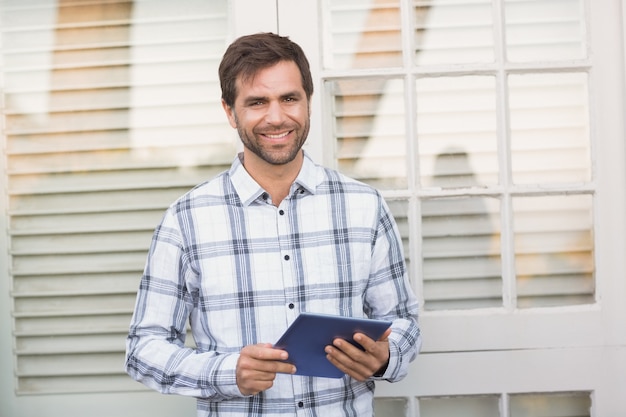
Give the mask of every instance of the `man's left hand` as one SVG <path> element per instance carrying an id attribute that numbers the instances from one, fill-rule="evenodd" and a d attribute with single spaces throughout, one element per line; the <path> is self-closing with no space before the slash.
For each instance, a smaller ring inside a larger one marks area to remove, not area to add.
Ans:
<path id="1" fill-rule="evenodd" d="M 353 378 L 359 381 L 364 381 L 371 377 L 375 373 L 388 363 L 389 357 L 389 345 L 388 338 L 392 329 L 388 329 L 378 340 L 374 340 L 361 333 L 355 333 L 354 338 L 355 342 L 361 345 L 365 350 L 361 350 L 345 340 L 340 338 L 333 339 L 333 345 L 326 346 L 327 359 L 335 366 Z"/>

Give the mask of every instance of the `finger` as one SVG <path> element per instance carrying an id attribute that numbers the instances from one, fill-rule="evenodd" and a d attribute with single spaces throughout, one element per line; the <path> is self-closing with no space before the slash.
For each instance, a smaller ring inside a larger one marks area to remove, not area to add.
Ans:
<path id="1" fill-rule="evenodd" d="M 291 374 L 295 373 L 295 365 L 283 362 L 288 359 L 288 354 L 286 351 L 273 348 L 271 344 L 259 344 L 255 345 L 250 345 L 243 348 L 240 354 L 239 365 L 241 369 L 245 369 L 274 374 L 278 372 Z"/>
<path id="2" fill-rule="evenodd" d="M 344 373 L 355 379 L 359 381 L 364 381 L 370 377 L 369 373 L 367 369 L 361 365 L 347 357 L 337 356 L 335 352 L 339 351 L 335 349 L 327 354 L 327 359 L 336 367 Z"/>
<path id="3" fill-rule="evenodd" d="M 389 357 L 389 345 L 387 341 L 376 342 L 364 335 L 357 333 L 354 339 L 361 339 L 361 341 L 366 347 L 365 352 L 357 348 L 350 343 L 340 338 L 333 340 L 333 346 L 328 347 L 327 351 L 329 358 L 333 364 L 352 376 L 352 372 L 366 378 L 371 376 L 387 362 Z"/>
<path id="4" fill-rule="evenodd" d="M 367 364 L 367 356 L 364 352 L 345 341 L 341 340 L 335 343 L 340 346 L 331 345 L 327 346 L 325 350 L 327 354 L 327 359 L 335 366 L 343 372 L 360 381 L 367 379 L 373 373 Z"/>
<path id="5" fill-rule="evenodd" d="M 245 346 L 241 351 L 241 354 L 257 360 L 266 361 L 283 361 L 288 359 L 288 353 L 284 350 L 273 348 L 272 344 L 264 343 L 259 344 Z"/>
<path id="6" fill-rule="evenodd" d="M 362 346 L 365 351 L 369 352 L 375 352 L 379 346 L 378 342 L 387 342 L 388 338 L 391 333 L 391 328 L 388 328 L 378 340 L 375 340 L 362 333 L 355 333 L 353 338 L 358 344 Z"/>
<path id="7" fill-rule="evenodd" d="M 390 336 L 392 331 L 391 327 L 389 327 L 378 340 L 379 341 L 387 341 L 388 337 Z"/>
<path id="8" fill-rule="evenodd" d="M 276 362 L 276 367 L 274 371 L 276 373 L 295 374 L 297 370 L 296 366 L 292 364 L 284 362 Z"/>
<path id="9" fill-rule="evenodd" d="M 295 366 L 291 364 L 274 360 L 264 360 L 258 359 L 258 356 L 262 357 L 267 356 L 263 350 L 266 349 L 272 349 L 265 346 L 250 346 L 242 350 L 237 363 L 236 376 L 237 384 L 241 392 L 245 395 L 253 395 L 272 387 L 277 373 L 295 373 Z"/>

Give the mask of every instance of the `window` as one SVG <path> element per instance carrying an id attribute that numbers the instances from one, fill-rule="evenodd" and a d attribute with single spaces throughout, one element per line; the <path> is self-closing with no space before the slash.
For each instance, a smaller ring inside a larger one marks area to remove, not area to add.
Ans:
<path id="1" fill-rule="evenodd" d="M 619 255 L 612 257 L 610 247 L 623 241 L 610 232 L 607 222 L 622 226 L 620 218 L 603 216 L 616 201 L 608 196 L 615 193 L 623 200 L 622 175 L 615 184 L 609 177 L 607 159 L 613 146 L 621 150 L 615 170 L 623 161 L 621 117 L 622 96 L 610 86 L 623 84 L 623 78 L 608 78 L 612 59 L 601 51 L 622 35 L 604 25 L 610 18 L 586 0 L 488 0 L 464 1 L 428 0 L 324 0 L 321 6 L 322 45 L 320 63 L 324 97 L 322 107 L 329 162 L 347 174 L 382 189 L 399 223 L 413 284 L 422 298 L 421 324 L 424 332 L 424 348 L 405 384 L 378 387 L 378 406 L 401 415 L 451 415 L 443 411 L 476 408 L 480 415 L 537 415 L 530 404 L 548 401 L 555 408 L 544 412 L 577 415 L 601 415 L 601 407 L 614 413 L 621 401 L 615 398 L 590 411 L 590 398 L 609 387 L 593 369 L 579 365 L 608 348 L 601 322 L 611 321 L 618 327 L 623 308 L 607 290 L 614 287 L 615 269 L 623 272 Z M 614 117 L 616 135 L 608 131 L 603 108 Z M 493 392 L 511 392 L 510 397 L 490 396 Z M 567 378 L 552 377 L 559 369 L 568 374 Z M 623 344 L 623 331 L 611 343 Z M 536 397 L 512 393 L 539 392 Z"/>
<path id="2" fill-rule="evenodd" d="M 217 66 L 228 41 L 227 1 L 176 1 L 57 2 L 44 0 L 32 2 L 4 2 L 1 7 L 3 47 L 2 51 L 5 107 L 8 198 L 17 394 L 29 394 L 122 391 L 141 388 L 123 372 L 124 343 L 140 276 L 153 229 L 168 204 L 191 187 L 231 164 L 237 141 L 221 110 Z"/>
<path id="3" fill-rule="evenodd" d="M 586 47 L 587 43 L 582 4 L 578 0 L 513 2 L 373 1 L 328 0 L 326 26 L 330 34 L 324 61 L 328 76 L 325 83 L 336 142 L 337 168 L 386 191 L 407 206 L 423 240 L 412 245 L 421 249 L 421 269 L 425 310 L 438 310 L 504 307 L 508 309 L 558 305 L 595 303 L 592 225 L 594 187 L 592 183 Z M 508 266 L 501 251 L 511 248 L 514 262 Z"/>

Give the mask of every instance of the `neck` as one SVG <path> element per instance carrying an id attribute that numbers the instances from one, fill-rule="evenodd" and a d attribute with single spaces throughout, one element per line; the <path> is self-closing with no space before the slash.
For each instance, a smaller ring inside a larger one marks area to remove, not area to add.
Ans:
<path id="1" fill-rule="evenodd" d="M 300 171 L 303 163 L 303 151 L 300 151 L 294 160 L 286 164 L 278 165 L 271 164 L 259 158 L 250 152 L 247 152 L 244 148 L 244 155 L 243 164 L 246 170 L 251 176 L 263 189 L 269 193 L 275 206 L 279 206 L 283 199 L 287 196 L 292 185 Z"/>

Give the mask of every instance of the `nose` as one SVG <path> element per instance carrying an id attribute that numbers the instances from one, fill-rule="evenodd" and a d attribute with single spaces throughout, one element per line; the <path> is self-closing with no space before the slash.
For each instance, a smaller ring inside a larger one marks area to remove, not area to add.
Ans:
<path id="1" fill-rule="evenodd" d="M 284 111 L 279 101 L 271 101 L 267 108 L 267 112 L 265 116 L 266 122 L 273 125 L 279 125 L 283 123 L 284 117 Z"/>

